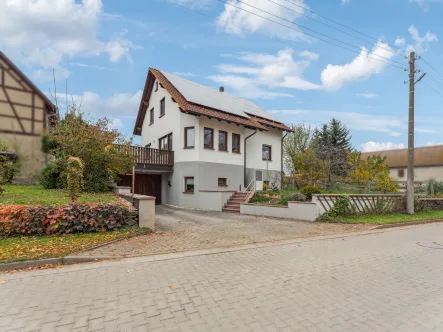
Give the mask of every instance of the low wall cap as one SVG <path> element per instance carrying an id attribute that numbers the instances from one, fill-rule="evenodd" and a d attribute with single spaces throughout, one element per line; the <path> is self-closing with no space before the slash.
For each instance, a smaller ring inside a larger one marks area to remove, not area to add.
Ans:
<path id="1" fill-rule="evenodd" d="M 135 194 L 120 194 L 121 197 L 132 198 L 139 200 L 154 200 L 157 198 L 150 196 Z"/>

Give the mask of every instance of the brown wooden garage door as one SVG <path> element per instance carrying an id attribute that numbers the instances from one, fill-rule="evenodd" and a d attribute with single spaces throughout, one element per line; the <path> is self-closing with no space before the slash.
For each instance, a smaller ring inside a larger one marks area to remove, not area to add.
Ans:
<path id="1" fill-rule="evenodd" d="M 161 204 L 161 175 L 155 174 L 136 174 L 135 177 L 135 190 L 134 190 L 136 194 L 146 195 L 156 197 L 156 205 Z"/>
<path id="2" fill-rule="evenodd" d="M 138 194 L 151 196 L 156 197 L 156 205 L 161 204 L 161 175 L 155 174 L 135 174 L 135 193 Z M 124 175 L 117 185 L 121 186 L 125 186 L 132 187 L 132 175 Z"/>

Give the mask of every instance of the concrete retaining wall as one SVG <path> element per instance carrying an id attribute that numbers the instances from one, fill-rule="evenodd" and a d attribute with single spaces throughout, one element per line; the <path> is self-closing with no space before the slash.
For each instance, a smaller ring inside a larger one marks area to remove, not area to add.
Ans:
<path id="1" fill-rule="evenodd" d="M 317 207 L 316 203 L 306 202 L 288 202 L 288 207 L 280 206 L 275 206 L 252 204 L 241 204 L 240 209 L 241 214 L 251 215 L 272 217 L 288 219 L 308 221 L 315 221 L 318 216 Z"/>

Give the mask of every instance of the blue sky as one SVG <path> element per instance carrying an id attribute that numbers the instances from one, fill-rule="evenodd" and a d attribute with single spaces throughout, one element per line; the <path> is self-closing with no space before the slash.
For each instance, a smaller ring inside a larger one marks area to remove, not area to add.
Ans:
<path id="1" fill-rule="evenodd" d="M 250 99 L 285 123 L 303 123 L 318 127 L 335 116 L 351 129 L 355 147 L 365 150 L 403 147 L 407 142 L 408 85 L 403 82 L 407 80 L 407 73 L 382 61 L 401 67 L 407 67 L 406 52 L 414 50 L 439 72 L 434 71 L 422 60 L 416 61 L 420 68 L 429 75 L 416 85 L 416 145 L 421 146 L 441 143 L 443 88 L 443 67 L 441 63 L 443 26 L 441 20 L 443 0 L 327 0 L 241 0 L 268 12 L 264 13 L 236 0 L 225 0 L 237 6 L 270 18 L 292 28 L 283 27 L 216 0 L 151 0 L 147 1 L 87 0 L 11 0 L 0 4 L 0 47 L 43 91 L 53 95 L 52 68 L 56 71 L 58 101 L 64 105 L 65 80 L 68 80 L 69 101 L 75 100 L 82 110 L 94 117 L 106 116 L 113 120 L 114 127 L 131 136 L 148 68 L 152 67 L 180 75 L 212 87 L 225 86 L 226 92 Z M 366 34 L 362 35 L 305 10 L 302 6 Z M 292 30 L 297 29 L 352 50 L 351 52 Z M 301 13 L 342 30 L 345 34 L 299 14 Z M 203 14 L 199 14 L 171 3 L 178 4 Z M 305 26 L 310 30 L 304 30 L 293 23 Z"/>

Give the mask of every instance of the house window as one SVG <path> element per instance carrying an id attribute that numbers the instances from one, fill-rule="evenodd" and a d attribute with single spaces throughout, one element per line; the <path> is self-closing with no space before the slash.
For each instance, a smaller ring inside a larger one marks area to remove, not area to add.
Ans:
<path id="1" fill-rule="evenodd" d="M 228 141 L 228 136 L 226 131 L 219 131 L 219 150 L 222 151 L 227 151 Z"/>
<path id="2" fill-rule="evenodd" d="M 227 178 L 218 178 L 218 186 L 223 187 L 224 187 L 228 186 L 227 182 Z"/>
<path id="3" fill-rule="evenodd" d="M 188 193 L 194 193 L 194 177 L 185 177 L 185 192 Z"/>
<path id="4" fill-rule="evenodd" d="M 399 169 L 398 172 L 398 178 L 403 178 L 405 174 L 405 173 L 404 169 Z"/>
<path id="5" fill-rule="evenodd" d="M 155 92 L 157 92 L 158 91 L 159 83 L 160 82 L 156 81 L 155 86 Z"/>
<path id="6" fill-rule="evenodd" d="M 214 141 L 213 133 L 213 129 L 209 128 L 204 128 L 204 148 L 207 149 L 213 149 L 213 139 Z"/>
<path id="7" fill-rule="evenodd" d="M 195 144 L 195 128 L 193 127 L 187 127 L 186 126 L 184 136 L 185 134 L 184 142 L 185 140 L 185 148 L 194 148 Z"/>
<path id="8" fill-rule="evenodd" d="M 172 141 L 172 133 L 169 134 L 159 139 L 159 149 L 164 150 L 172 151 L 173 150 Z"/>
<path id="9" fill-rule="evenodd" d="M 272 159 L 272 147 L 268 145 L 263 145 L 262 148 L 262 159 L 264 160 L 271 161 Z"/>
<path id="10" fill-rule="evenodd" d="M 240 135 L 238 134 L 232 134 L 232 152 L 235 153 L 240 153 Z"/>
<path id="11" fill-rule="evenodd" d="M 153 124 L 154 122 L 154 109 L 153 107 L 150 111 L 150 124 Z"/>
<path id="12" fill-rule="evenodd" d="M 165 98 L 163 98 L 160 102 L 160 117 L 164 116 L 165 114 Z"/>

